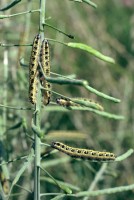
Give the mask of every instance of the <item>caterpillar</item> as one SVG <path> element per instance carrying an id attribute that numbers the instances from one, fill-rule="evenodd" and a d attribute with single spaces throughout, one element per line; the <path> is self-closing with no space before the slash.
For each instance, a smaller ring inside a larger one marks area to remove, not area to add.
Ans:
<path id="1" fill-rule="evenodd" d="M 49 52 L 49 45 L 47 40 L 45 38 L 42 42 L 40 54 L 40 60 L 44 74 L 45 74 L 45 76 L 49 77 L 50 75 L 50 67 Z M 48 88 L 50 91 L 51 87 L 51 84 L 47 82 L 41 71 L 40 72 L 40 80 L 41 84 L 46 90 L 43 90 L 42 89 L 43 103 L 45 105 L 49 104 L 51 95 L 51 92 L 49 91 L 47 91 Z"/>
<path id="2" fill-rule="evenodd" d="M 40 50 L 41 38 L 40 34 L 37 34 L 34 39 L 31 54 L 29 66 L 29 99 L 32 104 L 35 104 L 36 102 L 37 87 L 38 81 L 38 72 L 37 67 L 38 69 L 39 56 Z"/>
<path id="3" fill-rule="evenodd" d="M 51 147 L 56 149 L 74 158 L 78 158 L 91 160 L 96 161 L 110 161 L 115 160 L 115 154 L 113 153 L 107 152 L 103 152 L 92 150 L 86 149 L 76 148 L 68 146 L 60 142 L 52 142 Z"/>
<path id="4" fill-rule="evenodd" d="M 66 98 L 64 98 L 60 97 L 62 98 L 57 98 L 56 100 L 57 104 L 60 104 L 58 105 L 66 107 L 73 106 L 77 106 L 79 105 Z"/>
<path id="5" fill-rule="evenodd" d="M 82 98 L 71 98 L 71 101 L 70 99 L 59 97 L 61 98 L 57 98 L 56 100 L 57 104 L 60 104 L 58 105 L 67 107 L 72 106 L 78 106 L 76 107 L 80 106 L 84 106 L 94 108 L 98 110 L 99 110 L 103 111 L 104 109 L 100 104 L 90 99 Z"/>

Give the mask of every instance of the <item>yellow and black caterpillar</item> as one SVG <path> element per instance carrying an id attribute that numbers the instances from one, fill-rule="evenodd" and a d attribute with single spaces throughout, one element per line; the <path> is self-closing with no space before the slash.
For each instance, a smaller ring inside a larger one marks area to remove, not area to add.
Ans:
<path id="1" fill-rule="evenodd" d="M 40 50 L 41 38 L 40 34 L 37 34 L 34 39 L 31 54 L 29 66 L 29 98 L 31 103 L 34 104 L 36 103 L 37 88 L 38 80 L 38 68 L 37 70 L 38 66 L 39 58 Z"/>
<path id="2" fill-rule="evenodd" d="M 115 159 L 115 154 L 113 153 L 107 152 L 103 152 L 92 150 L 86 149 L 76 148 L 68 146 L 60 142 L 52 142 L 51 147 L 56 149 L 72 157 L 77 158 L 86 159 L 96 161 L 114 161 Z"/>
<path id="3" fill-rule="evenodd" d="M 59 104 L 61 106 L 68 107 L 72 106 L 81 107 L 79 106 L 83 107 L 84 106 L 94 108 L 98 110 L 103 111 L 104 109 L 100 104 L 90 99 L 84 98 L 71 98 L 71 100 L 67 98 L 63 98 L 61 97 L 56 99 L 57 104 Z"/>
<path id="4" fill-rule="evenodd" d="M 51 86 L 49 82 L 45 79 L 44 75 L 47 77 L 51 76 L 50 75 L 50 70 L 49 51 L 49 46 L 48 41 L 44 39 L 41 46 L 41 35 L 39 34 L 37 34 L 34 39 L 31 54 L 29 68 L 29 98 L 31 103 L 34 104 L 36 103 L 37 89 L 37 87 L 40 80 L 40 83 L 46 90 L 42 90 L 43 104 L 45 105 L 49 104 L 50 100 L 51 92 L 49 91 L 47 91 L 51 89 Z M 43 74 L 39 67 L 39 60 L 42 66 Z"/>
<path id="5" fill-rule="evenodd" d="M 66 107 L 73 106 L 77 106 L 79 105 L 66 98 L 63 98 L 61 97 L 56 99 L 57 104 L 60 104 L 58 105 Z"/>
<path id="6" fill-rule="evenodd" d="M 50 66 L 49 51 L 49 45 L 47 40 L 45 38 L 42 42 L 40 53 L 40 61 L 42 66 L 42 70 L 43 70 L 45 76 L 48 77 L 50 76 Z M 43 102 L 44 106 L 45 105 L 49 104 L 51 95 L 51 93 L 49 90 L 48 92 L 47 89 L 50 90 L 51 88 L 51 84 L 47 81 L 46 80 L 41 71 L 40 72 L 40 80 L 41 84 L 46 90 L 42 90 Z"/>

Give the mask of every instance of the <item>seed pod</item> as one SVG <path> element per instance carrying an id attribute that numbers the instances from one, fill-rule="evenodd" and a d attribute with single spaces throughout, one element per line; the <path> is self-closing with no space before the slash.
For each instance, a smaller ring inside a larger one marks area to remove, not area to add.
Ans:
<path id="1" fill-rule="evenodd" d="M 57 104 L 59 104 L 61 106 L 67 107 L 71 106 L 82 107 L 87 107 L 94 108 L 98 110 L 103 111 L 104 109 L 101 105 L 93 100 L 85 98 L 71 98 L 71 101 L 70 99 L 59 97 L 61 98 L 57 98 L 56 100 Z"/>

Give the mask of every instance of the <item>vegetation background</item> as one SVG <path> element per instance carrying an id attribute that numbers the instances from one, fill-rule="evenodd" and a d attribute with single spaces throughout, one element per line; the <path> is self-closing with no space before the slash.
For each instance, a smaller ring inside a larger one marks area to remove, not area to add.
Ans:
<path id="1" fill-rule="evenodd" d="M 134 147 L 134 108 L 133 104 L 134 94 L 134 69 L 133 65 L 134 61 L 134 0 L 113 0 L 109 1 L 105 0 L 98 1 L 94 1 L 98 6 L 96 10 L 91 7 L 81 3 L 77 3 L 67 0 L 49 0 L 46 4 L 46 12 L 47 22 L 60 29 L 75 36 L 75 41 L 90 45 L 104 54 L 114 58 L 117 64 L 112 65 L 99 60 L 85 52 L 75 49 L 69 48 L 57 43 L 51 42 L 51 68 L 53 72 L 65 75 L 76 74 L 77 79 L 84 79 L 89 81 L 90 85 L 98 90 L 115 97 L 121 99 L 121 103 L 116 104 L 88 92 L 81 87 L 61 85 L 53 85 L 53 90 L 70 97 L 84 97 L 93 99 L 100 102 L 104 107 L 106 111 L 125 116 L 125 120 L 117 121 L 101 117 L 89 112 L 82 111 L 66 112 L 47 112 L 42 108 L 41 128 L 47 133 L 46 138 L 49 144 L 54 138 L 54 133 L 57 140 L 60 140 L 70 145 L 98 150 L 107 150 L 119 155 Z M 31 107 L 28 98 L 28 67 L 22 67 L 19 63 L 19 58 L 24 58 L 26 64 L 28 64 L 31 50 L 31 46 L 19 47 L 4 47 L 0 46 L 0 103 L 6 105 L 21 107 Z M 4 147 L 6 160 L 16 158 L 14 157 L 28 154 L 31 142 L 26 136 L 22 121 L 26 121 L 28 133 L 32 136 L 31 123 L 32 111 L 0 108 L 0 127 L 1 141 L 0 145 Z M 57 179 L 69 183 L 76 186 L 81 190 L 87 190 L 92 184 L 97 173 L 100 169 L 102 164 L 98 163 L 91 163 L 79 162 L 66 156 L 61 153 L 49 156 L 43 160 L 42 164 L 49 173 Z M 39 13 L 33 13 L 5 19 L 0 21 L 0 42 L 6 44 L 31 44 L 35 35 L 38 33 L 39 17 Z M 91 189 L 95 190 L 115 187 L 118 186 L 129 185 L 134 183 L 133 169 L 134 167 L 134 157 L 132 156 L 121 162 L 111 163 L 108 165 L 101 178 Z M 33 9 L 38 9 L 38 2 L 34 1 L 24 0 L 3 14 L 11 14 Z M 89 198 L 95 200 L 105 200 L 109 199 L 116 200 L 132 200 L 134 195 L 133 191 L 129 191 L 115 194 L 99 196 Z M 32 164 L 19 181 L 18 184 L 30 189 L 33 185 L 33 168 Z M 43 193 L 48 192 L 58 192 L 59 188 L 51 183 L 47 176 L 41 173 L 41 190 Z M 45 27 L 45 37 L 54 39 L 69 43 L 70 39 L 48 27 Z M 16 173 L 22 165 L 24 161 L 19 161 L 8 165 L 11 180 L 14 178 Z M 25 191 L 24 196 L 14 197 L 14 199 L 32 199 Z M 10 2 L 7 0 L 0 0 L 1 7 Z M 20 188 L 14 187 L 13 193 L 21 192 Z M 56 97 L 54 94 L 52 98 L 54 101 Z M 69 132 L 66 136 L 67 131 Z"/>

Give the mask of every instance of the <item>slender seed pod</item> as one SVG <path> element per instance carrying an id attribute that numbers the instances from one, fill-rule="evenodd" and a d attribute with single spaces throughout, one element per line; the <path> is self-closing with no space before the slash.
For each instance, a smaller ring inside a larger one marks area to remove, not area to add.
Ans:
<path id="1" fill-rule="evenodd" d="M 40 47 L 41 42 L 41 38 L 40 34 L 37 34 L 34 39 L 31 54 L 29 66 L 29 98 L 31 103 L 34 104 L 36 103 L 37 88 L 38 80 L 38 71 L 37 71 L 39 59 Z"/>
<path id="2" fill-rule="evenodd" d="M 47 40 L 45 38 L 42 42 L 40 54 L 40 60 L 42 67 L 44 73 L 46 77 L 49 77 L 50 75 L 50 66 L 49 51 L 49 45 Z M 46 90 L 42 90 L 43 102 L 44 106 L 45 105 L 49 104 L 51 95 L 51 93 L 49 90 L 48 92 L 47 89 L 50 90 L 51 88 L 51 84 L 47 82 L 45 78 L 41 72 L 40 73 L 40 80 L 41 84 Z"/>
<path id="3" fill-rule="evenodd" d="M 88 107 L 94 108 L 98 110 L 103 111 L 104 109 L 100 104 L 90 99 L 82 98 L 71 98 L 71 101 L 70 99 L 59 97 L 61 98 L 57 98 L 56 100 L 57 104 L 59 104 L 61 106 L 68 107 L 70 106 L 83 107 L 83 106 Z"/>
<path id="4" fill-rule="evenodd" d="M 86 149 L 76 148 L 68 146 L 60 142 L 52 142 L 51 147 L 56 149 L 72 157 L 77 158 L 86 159 L 94 161 L 113 161 L 115 160 L 115 156 L 114 153 L 107 152 L 103 152 L 92 150 Z"/>
<path id="5" fill-rule="evenodd" d="M 103 111 L 104 109 L 102 105 L 101 105 L 97 102 L 91 99 L 85 98 L 71 98 L 72 100 L 73 101 L 78 104 L 82 106 L 84 106 L 94 108 L 98 110 Z"/>

